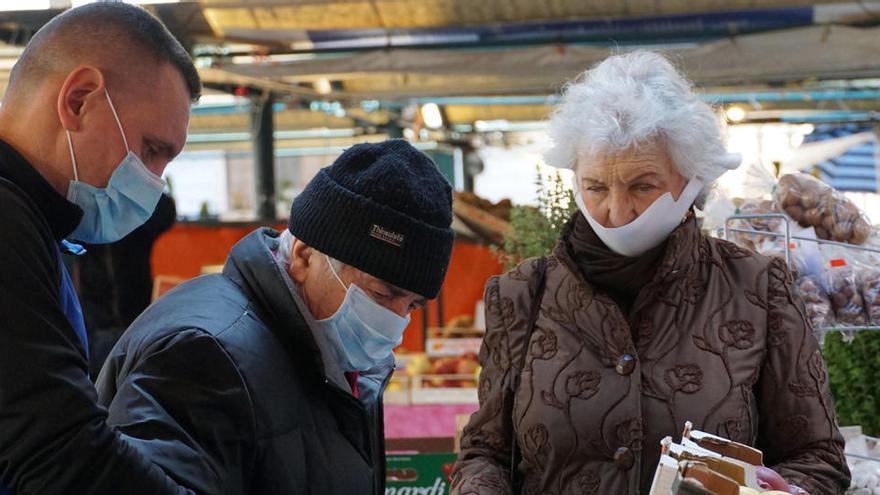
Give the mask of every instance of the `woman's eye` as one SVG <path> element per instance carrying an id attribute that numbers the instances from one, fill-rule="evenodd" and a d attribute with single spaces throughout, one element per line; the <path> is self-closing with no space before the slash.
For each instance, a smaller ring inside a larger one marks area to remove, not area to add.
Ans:
<path id="1" fill-rule="evenodd" d="M 653 191 L 657 188 L 656 187 L 650 184 L 640 184 L 635 186 L 636 190 L 640 192 L 649 192 Z"/>
<path id="2" fill-rule="evenodd" d="M 588 191 L 592 193 L 601 193 L 607 191 L 607 188 L 603 186 L 591 186 L 587 188 Z"/>

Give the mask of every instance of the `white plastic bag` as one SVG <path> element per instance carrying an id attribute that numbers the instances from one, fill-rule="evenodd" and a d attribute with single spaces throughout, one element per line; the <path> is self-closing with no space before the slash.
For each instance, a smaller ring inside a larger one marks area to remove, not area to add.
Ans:
<path id="1" fill-rule="evenodd" d="M 826 261 L 824 282 L 838 326 L 867 326 L 868 318 L 859 288 L 856 272 L 847 253 L 840 248 L 830 247 L 823 249 Z"/>
<path id="2" fill-rule="evenodd" d="M 795 222 L 804 227 L 813 226 L 817 236 L 822 239 L 861 245 L 867 241 L 871 233 L 871 224 L 859 208 L 841 193 L 809 174 L 801 173 L 780 176 L 774 195 L 775 201 Z"/>

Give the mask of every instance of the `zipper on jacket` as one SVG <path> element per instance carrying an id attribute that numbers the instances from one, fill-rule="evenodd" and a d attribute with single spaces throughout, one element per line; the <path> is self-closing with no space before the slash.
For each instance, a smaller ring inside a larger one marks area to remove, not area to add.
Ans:
<path id="1" fill-rule="evenodd" d="M 387 469 L 385 451 L 384 428 L 384 393 L 394 373 L 394 367 L 391 372 L 387 374 L 381 384 L 376 403 L 379 431 L 376 432 L 376 439 L 378 447 L 378 468 L 375 474 L 375 495 L 383 495 L 386 479 L 386 471 Z"/>
<path id="2" fill-rule="evenodd" d="M 374 415 L 377 419 L 378 427 L 373 431 L 367 431 L 365 437 L 369 441 L 363 452 L 367 455 L 374 472 L 374 480 L 373 485 L 374 495 L 382 495 L 386 472 L 384 430 L 384 409 L 382 403 L 385 390 L 393 374 L 393 367 L 381 381 L 374 406 Z M 372 426 L 368 420 L 367 407 L 357 398 L 352 395 L 350 391 L 345 391 L 325 377 L 324 384 L 336 395 L 355 407 L 362 416 L 363 422 L 368 430 L 373 430 Z"/>

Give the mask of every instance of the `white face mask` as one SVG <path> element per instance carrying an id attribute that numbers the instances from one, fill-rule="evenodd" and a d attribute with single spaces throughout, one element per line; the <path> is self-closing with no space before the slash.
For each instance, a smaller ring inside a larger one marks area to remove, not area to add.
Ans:
<path id="1" fill-rule="evenodd" d="M 612 251 L 627 257 L 636 257 L 661 244 L 682 221 L 704 187 L 703 181 L 695 177 L 689 181 L 677 200 L 673 199 L 672 194 L 667 192 L 652 203 L 644 212 L 631 222 L 621 227 L 609 228 L 603 226 L 591 216 L 583 201 L 580 188 L 575 177 L 574 182 L 576 203 L 597 235 Z"/>

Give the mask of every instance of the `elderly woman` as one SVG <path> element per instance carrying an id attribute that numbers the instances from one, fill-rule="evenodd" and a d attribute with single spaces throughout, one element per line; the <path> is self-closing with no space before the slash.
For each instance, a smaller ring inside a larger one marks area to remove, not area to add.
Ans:
<path id="1" fill-rule="evenodd" d="M 696 428 L 762 449 L 766 464 L 792 485 L 791 493 L 842 494 L 850 482 L 823 361 L 784 264 L 702 234 L 693 215 L 714 180 L 739 163 L 724 150 L 718 118 L 695 95 L 688 81 L 662 56 L 642 51 L 608 58 L 569 86 L 549 122 L 554 145 L 546 157 L 549 164 L 575 171 L 575 195 L 580 211 L 565 225 L 557 247 L 550 257 L 527 261 L 509 273 L 489 280 L 485 294 L 487 331 L 481 353 L 480 406 L 463 433 L 461 453 L 454 472 L 452 494 L 647 494 L 660 454 L 659 441 L 668 434 L 677 438 L 685 421 L 692 421 Z"/>

